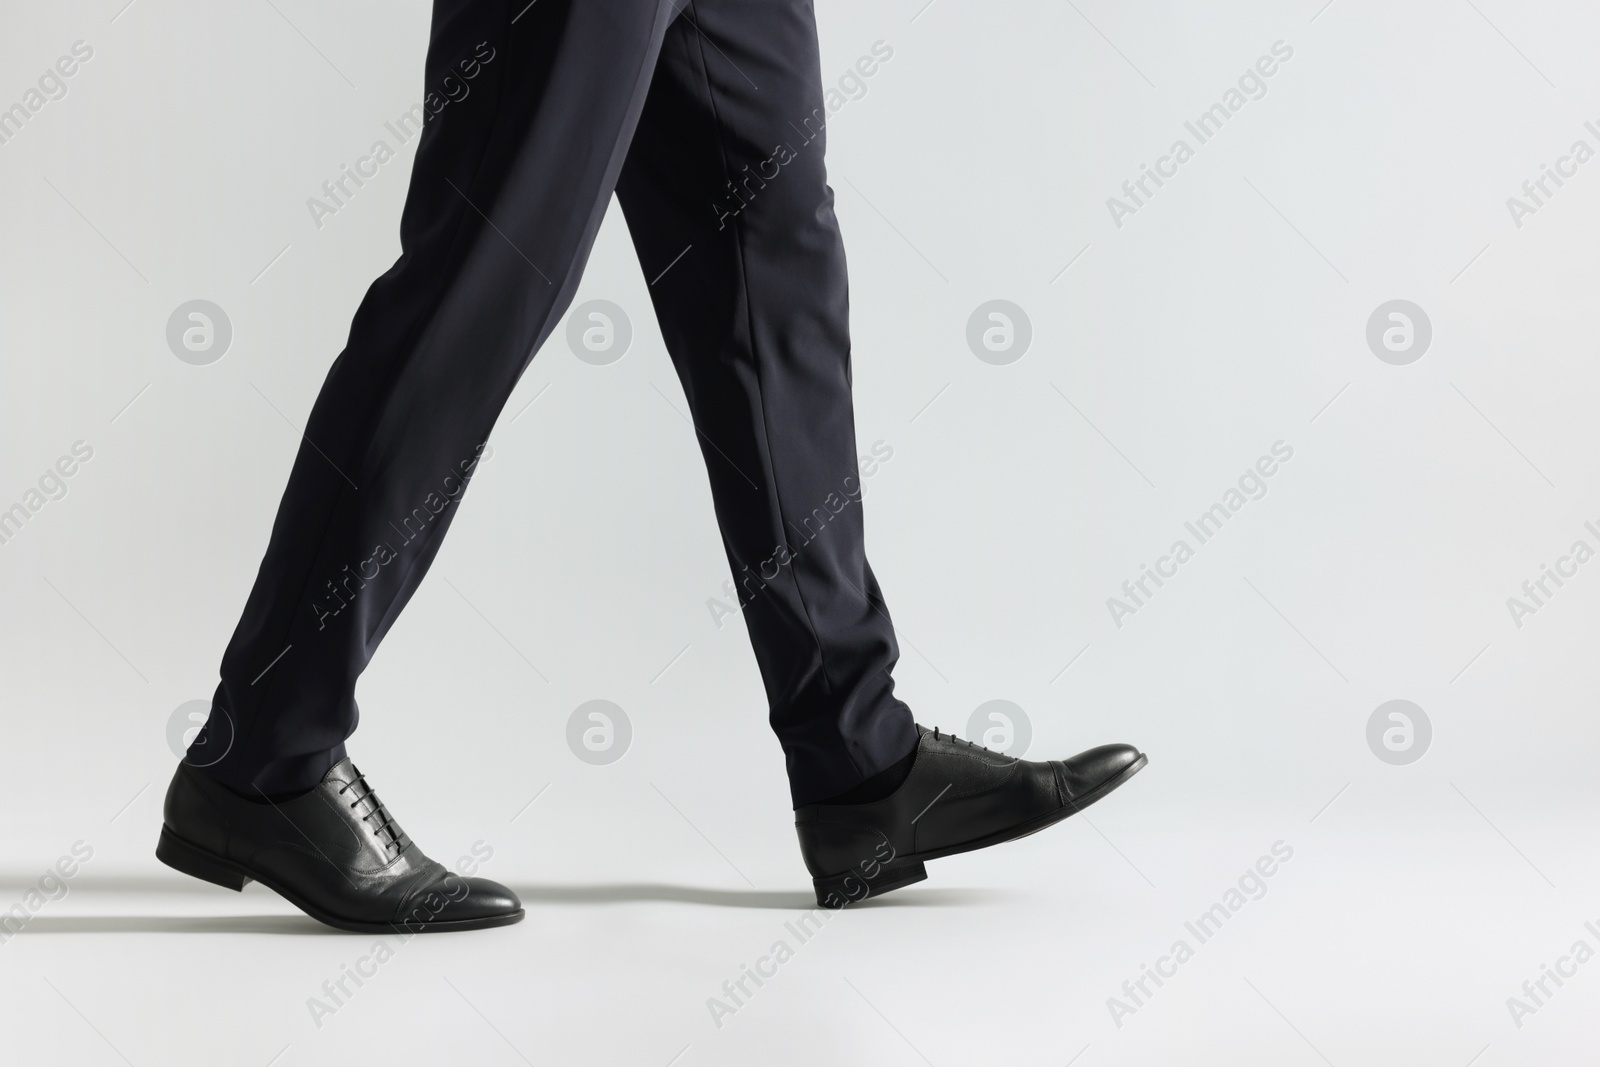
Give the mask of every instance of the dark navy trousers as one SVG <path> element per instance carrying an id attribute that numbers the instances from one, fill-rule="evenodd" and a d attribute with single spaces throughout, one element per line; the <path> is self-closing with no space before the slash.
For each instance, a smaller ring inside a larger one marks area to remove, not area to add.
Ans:
<path id="1" fill-rule="evenodd" d="M 402 256 L 368 290 L 315 403 L 253 589 L 224 656 L 211 717 L 189 759 L 236 790 L 274 794 L 311 787 L 338 758 L 357 723 L 356 681 L 427 571 L 497 418 L 524 370 L 567 309 L 613 191 L 619 197 L 663 334 L 692 411 L 724 542 L 797 806 L 841 793 L 909 753 L 917 742 L 910 710 L 892 694 L 898 643 L 865 553 L 853 418 L 846 264 L 823 161 L 825 115 L 813 5 L 799 0 L 436 0 L 426 73 L 430 104 L 401 221 Z M 441 725 L 462 719 L 461 709 L 439 709 Z"/>

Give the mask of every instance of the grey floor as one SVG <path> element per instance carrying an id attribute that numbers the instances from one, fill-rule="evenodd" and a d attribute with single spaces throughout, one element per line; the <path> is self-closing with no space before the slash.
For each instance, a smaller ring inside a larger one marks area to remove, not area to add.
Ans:
<path id="1" fill-rule="evenodd" d="M 1148 1064 L 1526 1064 L 1583 1062 L 1593 1038 L 1591 969 L 1568 960 L 1561 969 L 1576 972 L 1517 1027 L 1504 1003 L 1556 962 L 1578 941 L 1600 942 L 1544 877 L 1569 888 L 1600 877 L 1593 855 L 1563 848 L 1563 838 L 1586 830 L 1499 815 L 1499 797 L 1481 796 L 1528 854 L 1447 783 L 1413 791 L 1371 774 L 1274 818 L 1189 801 L 1158 779 L 1160 764 L 1108 802 L 1056 828 L 991 852 L 939 861 L 927 882 L 831 916 L 815 913 L 788 841 L 731 837 L 713 812 L 715 843 L 662 800 L 562 831 L 544 820 L 570 816 L 550 794 L 498 834 L 482 871 L 515 886 L 529 910 L 526 921 L 507 930 L 405 939 L 332 933 L 257 885 L 233 895 L 148 865 L 135 874 L 96 870 L 94 859 L 0 951 L 0 993 L 9 1009 L 0 1040 L 6 1062 L 340 1064 L 348 1061 L 655 1064 Z M 147 793 L 116 825 L 153 814 Z M 1277 847 L 1268 878 L 1246 874 Z M 5 880 L 7 896 L 21 897 L 22 879 Z M 587 836 L 592 852 L 561 855 Z M 678 798 L 698 812 L 705 795 Z"/>

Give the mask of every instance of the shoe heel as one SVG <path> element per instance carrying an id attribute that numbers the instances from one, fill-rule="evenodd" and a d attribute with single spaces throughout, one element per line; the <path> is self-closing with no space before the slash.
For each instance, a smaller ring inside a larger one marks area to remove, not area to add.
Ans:
<path id="1" fill-rule="evenodd" d="M 252 879 L 218 858 L 184 841 L 163 826 L 156 851 L 157 858 L 170 867 L 196 878 L 240 892 Z"/>
<path id="2" fill-rule="evenodd" d="M 813 882 L 819 907 L 836 910 L 926 879 L 927 875 L 924 864 L 918 861 L 880 869 L 875 877 L 869 878 L 860 872 L 852 870 L 839 875 L 815 878 Z"/>

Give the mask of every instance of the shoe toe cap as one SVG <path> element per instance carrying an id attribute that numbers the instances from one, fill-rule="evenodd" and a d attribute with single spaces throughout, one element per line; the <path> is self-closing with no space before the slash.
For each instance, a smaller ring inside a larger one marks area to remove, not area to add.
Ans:
<path id="1" fill-rule="evenodd" d="M 488 879 L 477 877 L 462 878 L 469 889 L 465 896 L 451 904 L 452 917 L 465 920 L 483 919 L 513 915 L 522 912 L 522 905 L 516 894 L 506 886 Z"/>
<path id="2" fill-rule="evenodd" d="M 1135 746 L 1124 744 L 1109 744 L 1093 748 L 1055 764 L 1064 800 L 1080 799 L 1093 792 L 1141 763 L 1145 757 Z"/>
<path id="3" fill-rule="evenodd" d="M 500 925 L 518 921 L 522 916 L 522 906 L 515 893 L 499 883 L 479 877 L 467 877 L 447 872 L 435 864 L 436 876 L 415 887 L 400 907 L 397 921 L 414 930 L 464 928 Z"/>

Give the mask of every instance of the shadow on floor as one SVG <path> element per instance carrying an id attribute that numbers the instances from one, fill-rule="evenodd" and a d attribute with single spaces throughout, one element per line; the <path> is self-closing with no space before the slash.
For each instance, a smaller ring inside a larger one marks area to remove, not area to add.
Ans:
<path id="1" fill-rule="evenodd" d="M 816 907 L 815 895 L 809 891 L 776 891 L 717 889 L 680 885 L 649 883 L 582 884 L 560 885 L 518 883 L 509 885 L 530 909 L 541 903 L 570 904 L 623 904 L 641 902 L 672 902 L 722 907 L 791 910 L 807 910 Z M 852 908 L 934 907 L 984 904 L 998 901 L 1005 894 L 987 890 L 937 889 L 901 891 L 855 904 Z"/>
<path id="2" fill-rule="evenodd" d="M 77 933 L 161 933 L 335 935 L 341 933 L 304 915 L 209 916 L 54 916 L 43 914 L 34 917 L 22 931 L 22 935 Z"/>
<path id="3" fill-rule="evenodd" d="M 817 907 L 812 892 L 721 889 L 659 883 L 525 884 L 511 885 L 535 918 L 540 904 L 605 906 L 661 902 L 719 907 L 804 911 Z M 47 912 L 32 917 L 22 934 L 144 933 L 169 934 L 253 934 L 315 936 L 340 936 L 344 934 L 304 915 L 52 915 Z M 912 888 L 851 905 L 849 910 L 978 906 L 999 903 L 1014 895 L 1002 890 Z M 175 889 L 167 878 L 106 878 L 95 885 L 97 892 L 152 893 Z M 252 892 L 270 892 L 256 886 Z"/>
<path id="4" fill-rule="evenodd" d="M 67 880 L 70 892 L 135 894 L 146 893 L 166 895 L 199 893 L 204 894 L 227 893 L 224 889 L 179 873 L 163 870 L 149 874 L 128 874 L 100 875 L 87 869 Z M 0 874 L 0 893 L 9 898 L 20 896 L 39 885 L 41 872 L 24 875 L 6 872 Z"/>

